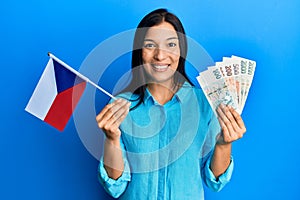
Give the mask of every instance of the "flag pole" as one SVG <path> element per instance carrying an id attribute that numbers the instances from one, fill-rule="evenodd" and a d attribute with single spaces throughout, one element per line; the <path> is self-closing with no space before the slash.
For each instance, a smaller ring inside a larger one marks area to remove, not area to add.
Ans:
<path id="1" fill-rule="evenodd" d="M 105 94 L 112 98 L 112 99 L 116 100 L 116 97 L 115 97 L 104 89 L 98 85 L 93 82 L 85 76 L 81 74 L 77 71 L 75 70 L 64 62 L 59 59 L 49 52 L 48 51 L 48 56 L 55 60 L 69 70 L 75 74 L 79 77 L 81 78 L 95 87 L 101 91 Z"/>

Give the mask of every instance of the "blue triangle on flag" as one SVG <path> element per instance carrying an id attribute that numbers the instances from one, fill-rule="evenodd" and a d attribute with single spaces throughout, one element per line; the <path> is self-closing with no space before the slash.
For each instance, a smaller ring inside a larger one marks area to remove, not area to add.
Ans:
<path id="1" fill-rule="evenodd" d="M 55 74 L 57 88 L 57 92 L 59 93 L 64 91 L 84 81 L 84 80 L 80 78 L 75 74 L 66 68 L 58 62 L 53 59 L 53 63 Z"/>

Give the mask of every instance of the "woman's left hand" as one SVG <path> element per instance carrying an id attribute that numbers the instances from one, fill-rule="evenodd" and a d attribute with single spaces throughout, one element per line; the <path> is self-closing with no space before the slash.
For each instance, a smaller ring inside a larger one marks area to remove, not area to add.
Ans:
<path id="1" fill-rule="evenodd" d="M 229 144 L 243 137 L 244 133 L 246 132 L 246 128 L 242 119 L 240 115 L 230 106 L 226 106 L 223 104 L 219 104 L 221 105 L 217 108 L 218 118 L 222 131 L 219 135 L 217 139 L 217 144 L 221 145 L 228 144 Z"/>

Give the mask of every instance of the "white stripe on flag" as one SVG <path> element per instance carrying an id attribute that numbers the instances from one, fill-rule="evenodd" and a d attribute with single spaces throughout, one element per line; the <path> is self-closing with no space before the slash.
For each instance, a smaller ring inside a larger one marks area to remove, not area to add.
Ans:
<path id="1" fill-rule="evenodd" d="M 28 112 L 32 114 L 42 120 L 44 120 L 57 94 L 55 75 L 54 69 L 53 62 L 52 58 L 50 58 L 44 71 L 32 95 L 25 109 Z"/>

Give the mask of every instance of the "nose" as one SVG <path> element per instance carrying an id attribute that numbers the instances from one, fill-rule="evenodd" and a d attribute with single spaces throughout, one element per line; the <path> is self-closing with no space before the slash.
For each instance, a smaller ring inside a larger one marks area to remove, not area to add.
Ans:
<path id="1" fill-rule="evenodd" d="M 155 51 L 154 58 L 157 60 L 162 60 L 167 57 L 167 53 L 166 50 L 160 48 L 156 48 Z"/>

